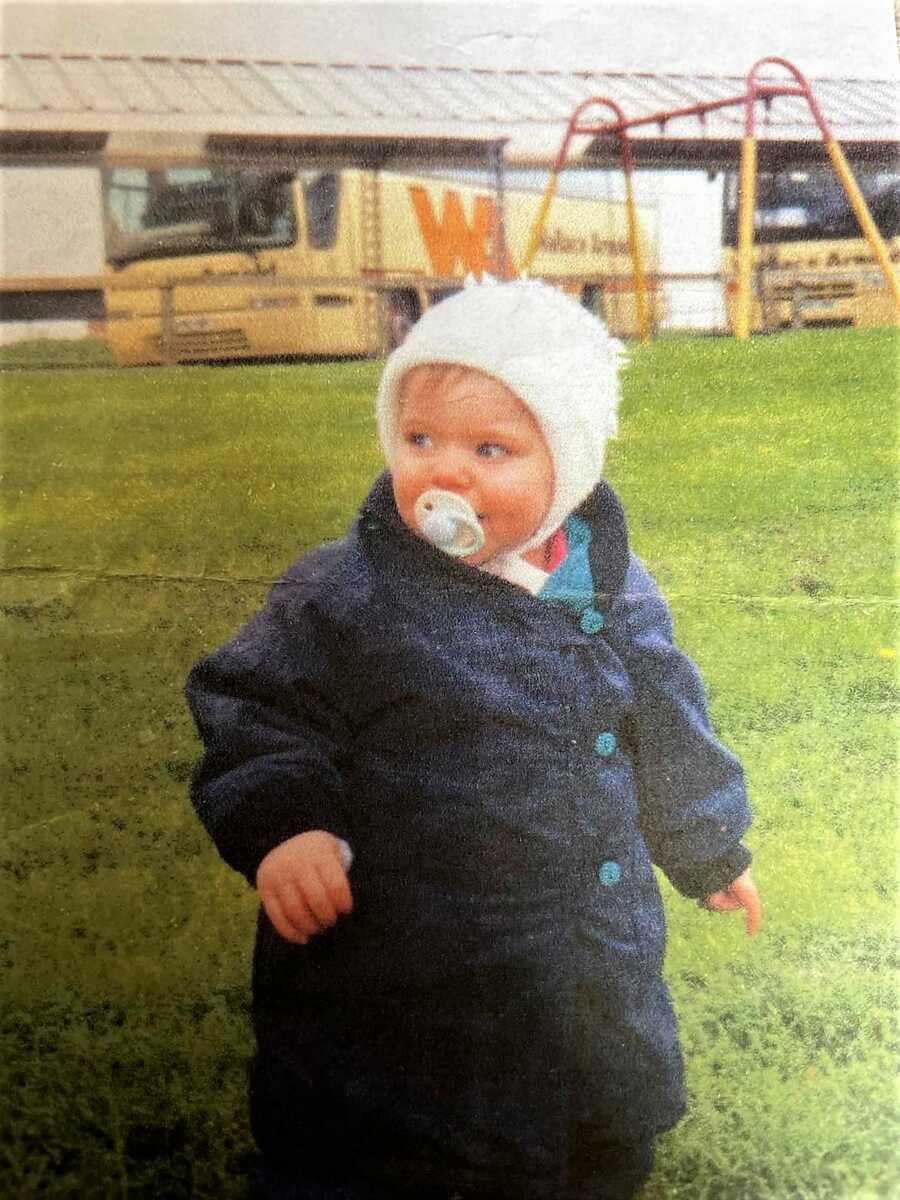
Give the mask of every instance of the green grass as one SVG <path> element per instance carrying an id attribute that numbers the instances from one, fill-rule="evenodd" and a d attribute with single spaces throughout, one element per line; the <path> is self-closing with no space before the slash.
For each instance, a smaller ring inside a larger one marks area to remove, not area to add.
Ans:
<path id="1" fill-rule="evenodd" d="M 83 367 L 113 366 L 115 361 L 103 338 L 88 337 L 80 339 L 34 338 L 0 346 L 0 368 Z"/>
<path id="2" fill-rule="evenodd" d="M 245 1066 L 251 1047 L 247 1007 L 254 896 L 216 857 L 186 800 L 186 781 L 198 748 L 180 689 L 197 655 L 222 641 L 262 600 L 269 580 L 306 547 L 341 533 L 380 465 L 371 416 L 377 364 L 11 373 L 4 378 L 2 448 L 4 529 L 5 775 L 0 824 L 0 1197 L 189 1197 L 236 1200 L 251 1143 L 245 1117 Z M 631 351 L 620 438 L 610 452 L 609 473 L 629 509 L 634 543 L 669 592 L 681 641 L 703 667 L 719 732 L 744 758 L 755 804 L 755 872 L 767 905 L 765 931 L 750 944 L 736 920 L 705 914 L 667 889 L 671 934 L 667 971 L 681 1019 L 691 1096 L 690 1116 L 664 1140 L 645 1199 L 884 1198 L 900 1192 L 894 1076 L 897 1051 L 895 817 L 897 675 L 885 652 L 895 637 L 892 521 L 896 457 L 894 337 L 881 331 L 806 332 L 751 341 L 675 338 Z"/>

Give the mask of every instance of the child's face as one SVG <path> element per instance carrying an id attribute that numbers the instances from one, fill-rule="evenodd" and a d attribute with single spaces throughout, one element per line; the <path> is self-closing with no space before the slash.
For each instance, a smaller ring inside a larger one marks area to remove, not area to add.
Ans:
<path id="1" fill-rule="evenodd" d="M 514 393 L 494 378 L 475 370 L 426 366 L 413 369 L 403 381 L 392 470 L 394 495 L 401 518 L 410 529 L 419 534 L 413 512 L 417 497 L 432 487 L 460 494 L 472 507 L 479 519 L 486 537 L 482 549 L 462 560 L 476 566 L 500 551 L 519 547 L 538 530 L 548 511 L 553 495 L 554 477 L 552 459 L 536 420 Z"/>

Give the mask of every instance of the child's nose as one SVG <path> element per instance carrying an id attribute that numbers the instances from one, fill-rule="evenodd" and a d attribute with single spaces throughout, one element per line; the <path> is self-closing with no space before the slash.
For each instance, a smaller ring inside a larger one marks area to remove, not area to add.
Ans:
<path id="1" fill-rule="evenodd" d="M 444 454 L 434 463 L 431 480 L 432 486 L 454 491 L 463 491 L 472 483 L 472 475 L 471 470 L 461 454 L 449 452 Z"/>

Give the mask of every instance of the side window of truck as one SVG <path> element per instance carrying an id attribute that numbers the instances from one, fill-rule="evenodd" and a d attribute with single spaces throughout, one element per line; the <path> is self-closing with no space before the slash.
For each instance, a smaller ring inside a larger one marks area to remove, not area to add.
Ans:
<path id="1" fill-rule="evenodd" d="M 311 248 L 321 250 L 333 248 L 337 239 L 340 176 L 332 171 L 306 175 L 303 179 L 303 192 L 308 243 Z"/>
<path id="2" fill-rule="evenodd" d="M 291 187 L 291 175 L 286 173 L 270 174 L 244 171 L 239 182 L 238 229 L 239 238 L 252 244 L 267 245 L 288 245 L 296 239 L 296 227 L 293 210 Z"/>

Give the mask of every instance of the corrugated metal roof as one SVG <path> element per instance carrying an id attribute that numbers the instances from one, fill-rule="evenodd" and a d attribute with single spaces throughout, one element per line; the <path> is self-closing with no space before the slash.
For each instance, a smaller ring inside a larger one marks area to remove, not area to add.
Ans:
<path id="1" fill-rule="evenodd" d="M 630 119 L 745 92 L 743 77 L 700 74 L 607 73 L 515 70 L 352 63 L 102 55 L 0 54 L 0 105 L 5 129 L 19 147 L 25 138 L 51 135 L 170 134 L 241 140 L 278 139 L 284 145 L 308 145 L 317 140 L 336 146 L 343 139 L 388 157 L 405 143 L 445 141 L 480 144 L 505 140 L 507 162 L 546 161 L 553 156 L 574 107 L 590 96 L 604 95 L 615 99 Z M 890 145 L 898 142 L 898 81 L 833 79 L 812 79 L 813 90 L 839 142 Z M 709 113 L 702 123 L 695 116 L 635 128 L 639 163 L 695 156 L 732 155 L 743 131 L 743 110 L 738 106 Z M 818 141 L 817 129 L 803 99 L 777 96 L 765 112 L 758 108 L 759 136 L 777 144 Z M 771 78 L 787 79 L 773 67 Z"/>

